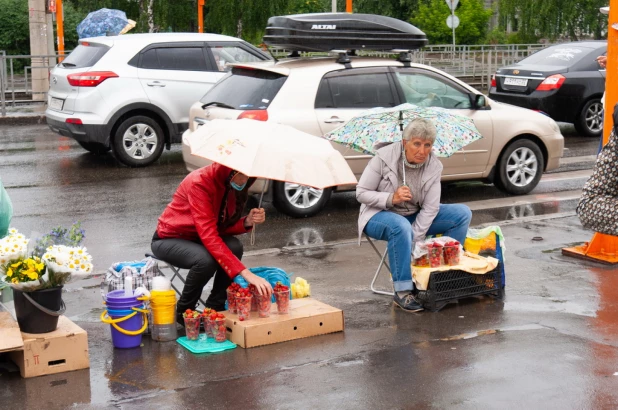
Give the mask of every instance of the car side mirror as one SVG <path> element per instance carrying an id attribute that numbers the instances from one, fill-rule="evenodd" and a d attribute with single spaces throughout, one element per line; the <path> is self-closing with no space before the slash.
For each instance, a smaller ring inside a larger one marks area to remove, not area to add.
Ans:
<path id="1" fill-rule="evenodd" d="M 486 99 L 484 95 L 477 94 L 474 96 L 473 105 L 474 109 L 485 109 L 486 105 Z"/>

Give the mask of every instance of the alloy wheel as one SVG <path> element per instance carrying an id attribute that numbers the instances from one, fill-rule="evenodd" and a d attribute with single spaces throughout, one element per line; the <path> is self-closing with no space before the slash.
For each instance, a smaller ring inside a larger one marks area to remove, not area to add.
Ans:
<path id="1" fill-rule="evenodd" d="M 539 165 L 538 160 L 534 152 L 530 149 L 526 147 L 520 147 L 511 153 L 506 164 L 506 174 L 509 181 L 514 185 L 518 187 L 522 187 L 526 186 L 532 182 L 537 174 Z"/>
<path id="2" fill-rule="evenodd" d="M 158 139 L 156 133 L 152 127 L 147 124 L 141 123 L 137 123 L 127 129 L 123 136 L 123 146 L 127 154 L 132 158 L 138 160 L 143 160 L 149 158 L 155 151 L 157 147 L 157 141 Z"/>
<path id="3" fill-rule="evenodd" d="M 585 115 L 585 119 L 586 125 L 591 132 L 595 133 L 601 131 L 603 126 L 603 106 L 600 102 L 596 102 L 591 104 L 587 110 Z"/>
<path id="4" fill-rule="evenodd" d="M 311 187 L 293 183 L 285 183 L 284 188 L 286 199 L 290 204 L 297 208 L 305 209 L 314 206 L 319 201 L 323 194 L 323 190 Z"/>

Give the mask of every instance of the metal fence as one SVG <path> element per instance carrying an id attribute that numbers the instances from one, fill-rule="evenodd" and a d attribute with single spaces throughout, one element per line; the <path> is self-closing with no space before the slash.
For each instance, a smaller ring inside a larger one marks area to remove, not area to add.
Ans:
<path id="1" fill-rule="evenodd" d="M 550 44 L 514 44 L 512 45 L 461 45 L 453 47 L 452 45 L 439 45 L 427 46 L 412 53 L 412 59 L 414 63 L 425 64 L 442 70 L 461 79 L 484 93 L 489 89 L 492 74 L 501 66 L 515 63 L 535 52 L 548 46 Z M 7 107 L 15 107 L 21 104 L 46 103 L 47 97 L 47 91 L 33 92 L 33 73 L 41 74 L 36 70 L 45 70 L 46 77 L 60 55 L 6 55 L 6 51 L 0 51 L 0 115 L 6 116 Z M 364 56 L 393 57 L 392 53 L 362 51 L 357 54 Z M 285 57 L 290 53 L 282 49 L 271 49 L 272 53 L 279 58 Z M 310 56 L 327 55 L 327 53 L 301 53 L 301 56 Z"/>

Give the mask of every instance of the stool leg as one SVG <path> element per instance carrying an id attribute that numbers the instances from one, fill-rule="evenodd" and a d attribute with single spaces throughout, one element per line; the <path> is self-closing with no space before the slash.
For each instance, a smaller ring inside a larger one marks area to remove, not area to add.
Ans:
<path id="1" fill-rule="evenodd" d="M 172 289 L 180 296 L 182 292 L 181 290 L 180 290 L 175 286 L 173 282 L 176 277 L 183 283 L 183 287 L 186 283 L 187 282 L 185 280 L 179 272 L 180 268 L 177 268 L 163 261 L 162 261 L 174 274 L 170 280 Z M 200 297 L 198 301 L 206 308 L 206 304 L 202 298 Z"/>
<path id="2" fill-rule="evenodd" d="M 386 262 L 386 258 L 388 254 L 388 250 L 385 250 L 381 258 L 381 260 L 376 272 L 371 283 L 370 288 L 374 293 L 379 294 L 393 296 L 395 291 L 391 292 L 378 290 L 375 287 L 375 283 L 383 267 L 386 266 L 386 267 L 390 273 L 390 268 Z M 392 283 L 392 276 L 391 278 L 391 285 Z"/>

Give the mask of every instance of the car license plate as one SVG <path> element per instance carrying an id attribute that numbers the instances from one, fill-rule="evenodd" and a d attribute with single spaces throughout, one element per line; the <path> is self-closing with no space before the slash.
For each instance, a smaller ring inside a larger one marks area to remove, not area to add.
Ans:
<path id="1" fill-rule="evenodd" d="M 49 107 L 52 109 L 56 110 L 61 111 L 63 107 L 64 100 L 51 97 L 49 103 Z"/>
<path id="2" fill-rule="evenodd" d="M 524 87 L 527 86 L 528 79 L 517 78 L 507 77 L 504 82 L 505 85 L 522 86 Z"/>

